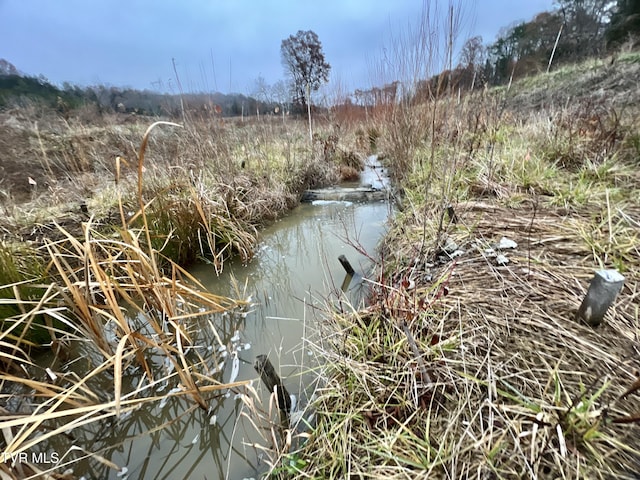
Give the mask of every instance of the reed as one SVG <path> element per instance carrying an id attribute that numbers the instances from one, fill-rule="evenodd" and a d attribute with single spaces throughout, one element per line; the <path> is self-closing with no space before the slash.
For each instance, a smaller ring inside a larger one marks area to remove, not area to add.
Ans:
<path id="1" fill-rule="evenodd" d="M 19 293 L 24 285 L 17 282 L 3 287 L 15 294 L 3 297 L 2 306 L 17 311 L 4 320 L 0 340 L 0 362 L 8 367 L 0 372 L 0 389 L 5 400 L 34 397 L 33 407 L 27 412 L 7 413 L 0 421 L 4 439 L 3 453 L 14 456 L 45 443 L 53 436 L 113 416 L 117 418 L 132 409 L 165 398 L 156 394 L 153 387 L 163 382 L 179 383 L 182 387 L 175 395 L 187 395 L 201 408 L 208 409 L 207 392 L 235 387 L 240 384 L 220 384 L 201 357 L 196 362 L 186 356 L 193 343 L 190 325 L 198 318 L 244 305 L 244 301 L 235 300 L 210 293 L 182 267 L 161 253 L 162 248 L 156 248 L 147 212 L 154 200 L 143 200 L 143 165 L 148 138 L 157 122 L 144 135 L 138 159 L 138 212 L 116 229 L 106 233 L 90 218 L 81 225 L 81 238 L 58 224 L 56 240 L 44 239 L 40 254 L 50 262 L 45 276 L 51 281 L 45 286 L 29 285 L 32 290 L 39 288 L 43 291 L 37 299 L 26 299 Z M 72 343 L 83 343 L 99 361 L 82 379 L 47 370 L 48 381 L 36 380 L 32 373 L 43 370 L 29 354 L 24 346 L 39 346 L 25 338 L 25 333 L 32 329 L 36 319 L 43 319 L 41 324 L 50 337 L 49 342 L 61 356 Z M 131 392 L 123 389 L 123 375 L 139 369 L 144 379 Z M 97 393 L 90 385 L 93 380 L 106 375 L 113 377 L 112 391 Z M 170 376 L 165 374 L 150 362 L 150 355 L 165 357 L 172 365 Z M 22 466 L 21 473 L 2 463 L 4 473 L 19 477 L 32 467 Z M 199 205 L 195 207 L 210 236 L 212 231 L 203 208 Z M 5 264 L 11 266 L 18 268 L 5 257 Z M 19 371 L 27 365 L 27 375 Z M 46 434 L 38 433 L 46 426 Z"/>

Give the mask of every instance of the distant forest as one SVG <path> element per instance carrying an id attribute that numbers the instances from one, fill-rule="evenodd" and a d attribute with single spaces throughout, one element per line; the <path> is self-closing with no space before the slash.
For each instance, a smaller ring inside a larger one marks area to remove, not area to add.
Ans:
<path id="1" fill-rule="evenodd" d="M 182 95 L 164 94 L 146 90 L 101 86 L 80 87 L 66 82 L 60 87 L 53 85 L 43 76 L 36 77 L 21 75 L 15 67 L 5 60 L 0 58 L 0 109 L 22 105 L 34 102 L 44 106 L 53 108 L 63 115 L 82 106 L 90 105 L 96 108 L 99 113 L 113 112 L 155 116 L 180 117 L 183 103 L 190 111 L 198 110 L 212 115 L 225 116 L 256 115 L 260 108 L 261 113 L 274 110 L 275 106 L 241 94 L 201 93 L 189 93 Z"/>
<path id="2" fill-rule="evenodd" d="M 493 43 L 485 44 L 480 36 L 467 39 L 461 50 L 457 66 L 430 78 L 418 80 L 411 92 L 413 100 L 421 100 L 453 91 L 457 92 L 505 84 L 514 79 L 540 72 L 589 57 L 606 55 L 626 44 L 632 49 L 640 44 L 640 0 L 556 0 L 556 10 L 539 13 L 531 21 L 516 23 L 503 28 Z M 36 77 L 23 75 L 8 60 L 0 59 L 0 109 L 33 102 L 54 108 L 64 115 L 81 106 L 90 105 L 100 112 L 115 112 L 146 115 L 180 117 L 183 106 L 191 112 L 222 116 L 261 115 L 296 109 L 287 99 L 286 85 L 281 81 L 271 87 L 261 78 L 257 78 L 255 91 L 252 95 L 212 93 L 161 94 L 152 91 L 108 86 L 79 87 L 65 82 L 61 87 L 53 85 L 43 76 Z M 398 81 L 384 86 L 355 91 L 343 101 L 348 104 L 366 107 L 399 101 Z"/>
<path id="3" fill-rule="evenodd" d="M 600 57 L 619 51 L 621 47 L 636 48 L 640 45 L 640 0 L 555 0 L 556 10 L 539 13 L 529 22 L 517 22 L 502 28 L 493 43 L 485 44 L 480 36 L 472 37 L 465 42 L 460 52 L 457 65 L 451 70 L 446 70 L 428 79 L 419 80 L 411 93 L 413 99 L 421 100 L 443 94 L 506 84 L 515 79 L 554 69 L 564 64 L 578 62 L 590 57 Z M 398 81 L 382 87 L 355 91 L 354 98 L 357 104 L 366 105 L 378 104 L 396 96 Z"/>

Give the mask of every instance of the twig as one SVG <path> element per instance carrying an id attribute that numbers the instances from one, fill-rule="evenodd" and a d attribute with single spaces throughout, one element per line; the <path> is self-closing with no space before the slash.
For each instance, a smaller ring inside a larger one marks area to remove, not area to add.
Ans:
<path id="1" fill-rule="evenodd" d="M 429 385 L 433 385 L 434 383 L 428 373 L 423 359 L 420 351 L 405 321 L 404 320 L 401 324 L 403 330 L 408 340 L 408 341 L 421 372 L 424 381 L 425 378 Z"/>

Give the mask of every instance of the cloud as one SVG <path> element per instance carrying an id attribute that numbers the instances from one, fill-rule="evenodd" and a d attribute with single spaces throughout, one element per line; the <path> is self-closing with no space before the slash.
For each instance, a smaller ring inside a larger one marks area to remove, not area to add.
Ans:
<path id="1" fill-rule="evenodd" d="M 108 2 L 29 0 L 0 0 L 0 42 L 4 47 L 2 55 L 20 69 L 34 75 L 43 74 L 54 82 L 70 81 L 81 85 L 99 82 L 147 89 L 159 80 L 166 86 L 174 76 L 172 58 L 176 61 L 182 83 L 198 89 L 217 88 L 222 91 L 246 91 L 260 74 L 271 84 L 284 77 L 280 59 L 280 41 L 300 30 L 313 30 L 318 34 L 334 77 L 340 77 L 351 89 L 371 86 L 370 78 L 377 76 L 370 66 L 383 56 L 383 46 L 392 51 L 391 39 L 400 37 L 409 23 L 419 18 L 422 2 L 415 0 L 376 1 L 368 0 L 324 0 L 320 2 L 302 2 L 295 0 L 233 0 L 192 0 L 187 2 L 130 0 L 112 0 Z M 551 7 L 552 0 L 536 0 L 517 2 L 510 0 L 476 1 L 475 22 L 468 23 L 488 41 L 492 41 L 499 29 L 517 19 L 530 19 L 535 13 Z"/>

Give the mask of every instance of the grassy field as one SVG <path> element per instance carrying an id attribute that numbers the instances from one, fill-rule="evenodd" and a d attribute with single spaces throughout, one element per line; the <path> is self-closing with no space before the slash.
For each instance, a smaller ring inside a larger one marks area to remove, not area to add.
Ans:
<path id="1" fill-rule="evenodd" d="M 380 253 L 370 306 L 365 310 L 334 313 L 321 328 L 314 348 L 325 363 L 315 405 L 316 425 L 302 449 L 284 454 L 279 474 L 286 478 L 637 478 L 640 461 L 640 292 L 640 112 L 634 99 L 637 94 L 638 55 L 630 52 L 611 61 L 594 61 L 516 82 L 512 86 L 424 105 L 402 106 L 376 118 L 381 144 L 404 195 Z M 625 276 L 625 285 L 602 325 L 594 328 L 574 320 L 595 269 L 615 268 Z M 516 243 L 516 248 L 498 247 L 503 237 Z"/>
<path id="2" fill-rule="evenodd" d="M 634 478 L 640 461 L 639 342 L 640 112 L 637 107 L 638 54 L 630 52 L 609 60 L 570 66 L 505 87 L 418 104 L 401 103 L 370 111 L 367 119 L 317 118 L 315 139 L 310 142 L 304 122 L 273 117 L 251 122 L 192 117 L 183 125 L 124 115 L 101 115 L 87 110 L 65 119 L 31 105 L 1 113 L 2 207 L 0 258 L 0 366 L 0 394 L 6 402 L 0 421 L 4 451 L 16 454 L 76 426 L 119 415 L 157 399 L 152 386 L 177 379 L 194 405 L 207 406 L 208 396 L 224 387 L 204 359 L 188 360 L 191 318 L 243 306 L 244 293 L 239 286 L 237 299 L 222 298 L 205 291 L 183 267 L 193 262 L 209 262 L 220 272 L 230 255 L 250 260 L 260 227 L 295 207 L 303 189 L 354 176 L 368 151 L 375 149 L 393 171 L 399 207 L 380 250 L 368 309 L 329 311 L 312 346 L 324 363 L 314 404 L 316 425 L 301 435 L 303 446 L 272 451 L 273 476 L 287 478 Z M 626 277 L 625 285 L 602 325 L 595 329 L 574 320 L 595 269 L 616 268 Z M 99 353 L 85 378 L 60 377 L 33 362 L 32 353 L 46 345 L 63 360 L 73 343 L 91 341 Z M 120 377 L 134 367 L 149 377 L 148 387 L 124 391 Z M 173 365 L 171 373 L 153 371 L 147 352 L 161 352 Z M 0 463 L 2 478 L 20 478 L 39 473 L 35 465 L 25 465 L 20 473 Z M 96 394 L 91 382 L 100 375 L 113 375 L 113 391 Z M 39 407 L 20 414 L 10 408 L 20 398 Z M 515 243 L 515 248 L 497 248 L 504 236 Z M 69 421 L 51 430 L 50 421 Z"/>
<path id="3" fill-rule="evenodd" d="M 240 285 L 233 300 L 207 292 L 184 268 L 194 262 L 209 262 L 220 273 L 231 255 L 247 262 L 253 254 L 259 228 L 281 216 L 297 204 L 304 188 L 332 183 L 357 171 L 361 160 L 351 149 L 349 136 L 342 140 L 330 122 L 310 141 L 304 123 L 275 117 L 251 122 L 190 117 L 185 125 L 126 115 L 91 116 L 85 111 L 66 119 L 30 105 L 1 113 L 0 155 L 3 159 L 0 193 L 4 215 L 0 223 L 0 399 L 0 445 L 5 458 L 40 449 L 51 437 L 111 418 L 118 418 L 141 406 L 164 399 L 160 386 L 170 383 L 182 385 L 178 394 L 192 398 L 194 405 L 207 409 L 212 395 L 237 385 L 221 384 L 221 358 L 185 355 L 192 345 L 194 319 L 222 311 L 243 308 L 247 296 Z M 93 345 L 85 378 L 60 372 L 77 345 Z M 23 463 L 14 467 L 0 461 L 1 478 L 48 477 L 38 465 Z M 123 376 L 138 370 L 148 380 L 133 388 L 123 386 Z M 35 361 L 36 353 L 50 349 L 58 359 L 48 366 Z M 118 469 L 104 457 L 88 452 L 93 460 Z M 172 368 L 157 368 L 157 355 L 162 355 Z M 112 388 L 96 387 L 96 381 L 112 378 Z"/>

